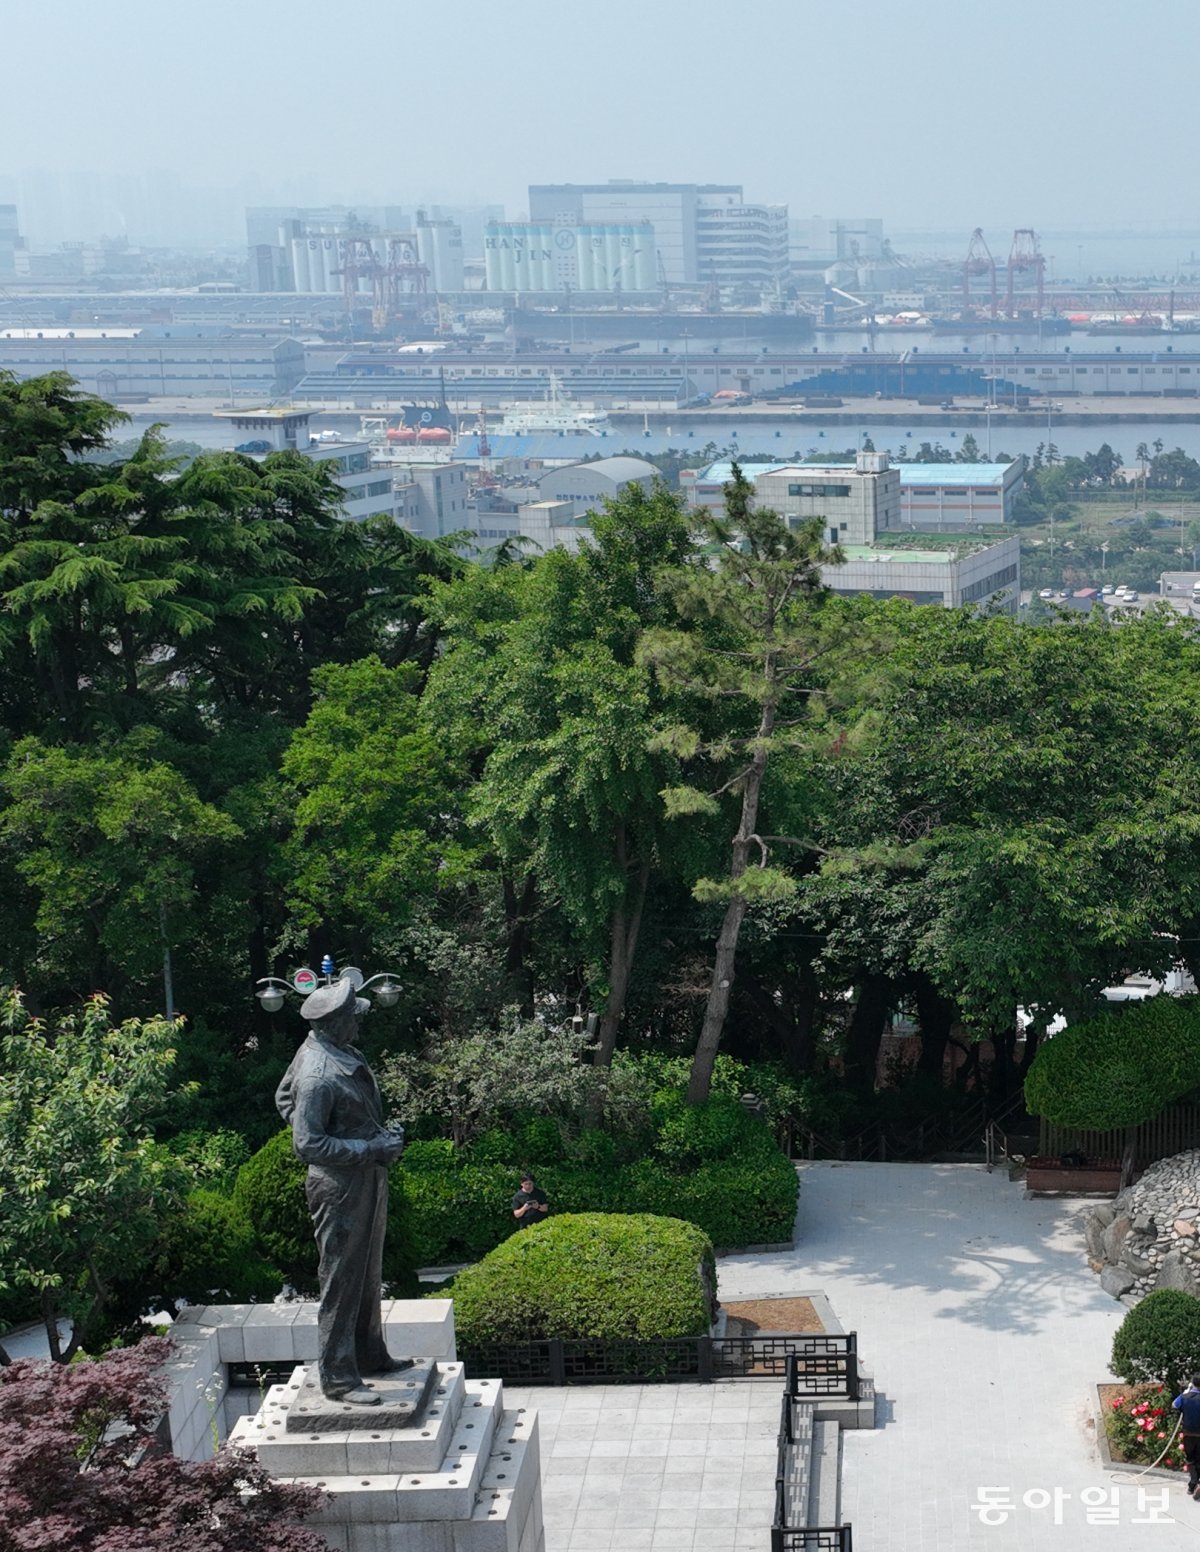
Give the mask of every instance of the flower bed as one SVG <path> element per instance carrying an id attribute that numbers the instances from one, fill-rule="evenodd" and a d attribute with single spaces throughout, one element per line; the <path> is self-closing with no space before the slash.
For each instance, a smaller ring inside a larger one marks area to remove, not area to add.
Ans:
<path id="1" fill-rule="evenodd" d="M 1170 1438 L 1179 1416 L 1171 1408 L 1172 1395 L 1156 1383 L 1134 1386 L 1100 1385 L 1099 1389 L 1105 1429 L 1113 1461 L 1146 1466 L 1154 1462 Z M 1159 1469 L 1186 1470 L 1181 1440 L 1177 1436 L 1159 1465 Z"/>

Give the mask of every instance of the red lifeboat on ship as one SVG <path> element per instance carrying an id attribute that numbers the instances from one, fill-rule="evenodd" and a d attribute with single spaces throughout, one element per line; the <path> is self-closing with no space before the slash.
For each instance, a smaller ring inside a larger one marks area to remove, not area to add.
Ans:
<path id="1" fill-rule="evenodd" d="M 386 436 L 388 443 L 411 444 L 417 441 L 418 434 L 415 428 L 405 425 L 387 428 Z"/>
<path id="2" fill-rule="evenodd" d="M 430 426 L 424 426 L 416 434 L 416 441 L 421 444 L 449 444 L 452 440 L 452 433 L 446 427 Z"/>

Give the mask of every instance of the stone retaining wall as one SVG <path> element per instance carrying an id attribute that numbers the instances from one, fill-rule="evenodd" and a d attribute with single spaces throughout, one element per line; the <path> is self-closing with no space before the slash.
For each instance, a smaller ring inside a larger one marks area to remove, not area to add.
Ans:
<path id="1" fill-rule="evenodd" d="M 1200 1295 L 1200 1150 L 1189 1150 L 1152 1164 L 1135 1184 L 1119 1194 L 1113 1202 L 1097 1204 L 1085 1217 L 1085 1233 L 1090 1265 L 1099 1272 L 1102 1289 L 1131 1306 L 1156 1289 L 1173 1288 Z"/>

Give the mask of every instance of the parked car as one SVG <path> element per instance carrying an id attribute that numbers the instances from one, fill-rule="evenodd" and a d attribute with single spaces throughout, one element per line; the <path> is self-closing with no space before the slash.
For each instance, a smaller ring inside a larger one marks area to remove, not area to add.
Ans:
<path id="1" fill-rule="evenodd" d="M 1044 600 L 1052 599 L 1054 595 L 1053 590 L 1049 588 L 1040 589 L 1038 596 Z"/>

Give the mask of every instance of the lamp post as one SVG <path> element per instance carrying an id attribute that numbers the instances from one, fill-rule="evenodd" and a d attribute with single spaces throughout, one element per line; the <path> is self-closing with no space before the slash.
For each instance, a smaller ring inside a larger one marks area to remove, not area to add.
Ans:
<path id="1" fill-rule="evenodd" d="M 293 972 L 290 979 L 271 976 L 261 978 L 255 983 L 260 989 L 255 994 L 264 1012 L 271 1014 L 279 1012 L 289 997 L 302 1001 L 320 986 L 342 980 L 352 982 L 357 994 L 375 988 L 372 994 L 378 1008 L 390 1009 L 398 1002 L 401 990 L 392 972 L 383 971 L 366 978 L 357 966 L 348 966 L 338 972 L 331 956 L 327 954 L 322 959 L 319 974 L 308 967 L 302 967 Z"/>

